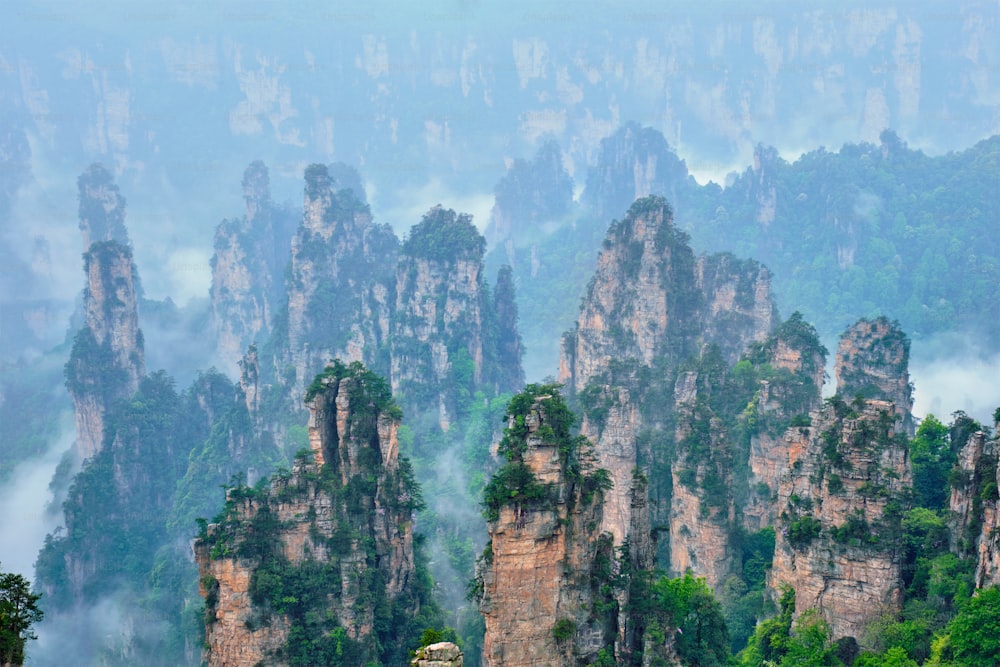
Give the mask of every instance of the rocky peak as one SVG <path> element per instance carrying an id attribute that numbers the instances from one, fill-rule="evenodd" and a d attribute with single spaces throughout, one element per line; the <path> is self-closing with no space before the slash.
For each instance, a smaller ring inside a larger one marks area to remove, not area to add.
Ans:
<path id="1" fill-rule="evenodd" d="M 338 183 L 326 165 L 311 165 L 305 172 L 304 208 L 302 221 L 292 241 L 291 271 L 287 285 L 288 299 L 287 361 L 296 368 L 296 386 L 301 387 L 306 379 L 333 357 L 376 363 L 378 350 L 388 337 L 392 302 L 393 274 L 397 261 L 398 240 L 388 226 L 374 223 L 368 208 L 352 189 L 337 189 Z"/>
<path id="2" fill-rule="evenodd" d="M 610 537 L 598 535 L 603 494 L 610 486 L 606 471 L 594 468 L 586 439 L 572 437 L 569 432 L 573 418 L 554 385 L 529 385 L 525 392 L 514 397 L 508 408 L 508 425 L 499 449 L 506 461 L 484 491 L 490 541 L 477 566 L 476 589 L 485 620 L 484 663 L 491 666 L 574 665 L 594 660 L 599 650 L 615 641 L 612 619 L 598 611 L 599 604 L 612 602 L 601 589 L 610 576 L 613 556 Z"/>
<path id="3" fill-rule="evenodd" d="M 263 161 L 258 160 L 251 163 L 244 172 L 242 183 L 243 194 L 245 205 L 244 219 L 249 220 L 255 220 L 259 214 L 268 210 L 271 203 L 269 172 Z"/>
<path id="4" fill-rule="evenodd" d="M 222 360 L 228 365 L 235 363 L 247 346 L 264 339 L 269 333 L 282 297 L 280 278 L 288 262 L 291 231 L 289 227 L 290 211 L 275 206 L 271 200 L 268 169 L 263 162 L 255 161 L 245 170 L 242 182 L 245 212 L 242 217 L 224 220 L 216 227 L 212 263 L 212 283 L 210 291 L 213 321 L 217 334 L 217 347 Z"/>
<path id="5" fill-rule="evenodd" d="M 997 462 L 1000 455 L 1000 437 L 990 438 L 982 431 L 967 433 L 967 440 L 959 450 L 957 463 L 949 478 L 951 489 L 949 504 L 951 518 L 950 525 L 952 534 L 951 547 L 960 557 L 972 556 L 976 561 L 975 586 L 981 588 L 1000 583 L 1000 502 L 997 491 L 1000 486 L 1000 467 Z M 951 436 L 966 437 L 953 426 Z M 959 419 L 968 419 L 968 416 L 959 415 Z"/>
<path id="6" fill-rule="evenodd" d="M 883 399 L 891 403 L 907 434 L 912 437 L 914 433 L 911 411 L 913 403 L 911 385 L 908 372 L 909 340 L 898 324 L 882 316 L 873 320 L 862 319 L 848 329 L 841 337 L 837 353 L 835 371 L 838 394 L 848 399 L 858 394 L 868 398 Z"/>
<path id="7" fill-rule="evenodd" d="M 836 397 L 812 416 L 812 427 L 797 427 L 798 434 L 787 449 L 789 467 L 780 480 L 777 496 L 779 517 L 774 560 L 770 583 L 776 591 L 786 583 L 794 589 L 797 611 L 815 608 L 828 620 L 834 638 L 849 636 L 861 640 L 866 624 L 886 609 L 898 609 L 902 603 L 900 499 L 911 485 L 907 438 L 899 429 L 891 403 L 875 399 L 859 399 L 848 405 Z"/>
<path id="8" fill-rule="evenodd" d="M 77 434 L 76 453 L 80 460 L 90 457 L 102 449 L 104 438 L 104 416 L 116 401 L 130 397 L 138 388 L 140 379 L 145 375 L 143 339 L 138 323 L 136 285 L 131 249 L 115 241 L 102 241 L 93 244 L 84 256 L 87 285 L 84 294 L 86 325 L 75 337 L 73 349 L 66 367 L 67 386 L 74 401 Z"/>
<path id="9" fill-rule="evenodd" d="M 499 271 L 493 296 L 496 324 L 496 346 L 497 392 L 515 391 L 524 385 L 524 374 L 522 366 L 523 347 L 518 328 L 518 314 L 513 273 L 510 265 L 503 265 Z"/>
<path id="10" fill-rule="evenodd" d="M 484 239 L 472 223 L 471 216 L 437 206 L 430 210 L 410 232 L 403 245 L 396 275 L 396 297 L 391 348 L 391 374 L 393 390 L 419 415 L 429 410 L 437 413 L 442 431 L 455 421 L 458 407 L 454 402 L 456 384 L 471 391 L 493 373 L 496 363 L 496 354 L 489 346 L 487 325 L 496 322 L 483 276 Z M 505 296 L 508 317 L 512 314 Z"/>
<path id="11" fill-rule="evenodd" d="M 88 167 L 78 179 L 79 219 L 79 226 L 83 236 L 84 248 L 89 249 L 93 243 L 105 241 L 115 241 L 123 245 L 130 245 L 125 223 L 125 210 L 126 202 L 112 176 L 101 164 L 95 163 Z"/>
<path id="12" fill-rule="evenodd" d="M 489 233 L 491 241 L 501 241 L 515 237 L 508 254 L 508 261 L 513 262 L 513 247 L 521 242 L 525 236 L 534 236 L 542 223 L 559 221 L 570 212 L 573 200 L 573 182 L 563 165 L 561 150 L 555 141 L 550 140 L 542 144 L 533 160 L 515 159 L 494 189 L 495 198 Z"/>
<path id="13" fill-rule="evenodd" d="M 201 534 L 194 547 L 201 576 L 201 592 L 206 598 L 206 660 L 209 665 L 293 664 L 306 659 L 361 664 L 376 660 L 384 664 L 400 664 L 407 660 L 405 646 L 413 638 L 377 619 L 385 611 L 394 617 L 411 617 L 420 605 L 430 604 L 416 576 L 412 537 L 412 515 L 421 500 L 408 462 L 398 457 L 397 431 L 401 412 L 392 400 L 387 383 L 357 362 L 347 365 L 336 361 L 310 385 L 307 395 L 310 417 L 309 436 L 313 454 L 298 456 L 291 471 L 276 474 L 264 488 L 229 488 L 225 511 Z"/>
<path id="14" fill-rule="evenodd" d="M 720 363 L 733 364 L 752 343 L 762 343 L 778 322 L 767 269 L 755 262 L 739 260 L 729 255 L 695 258 L 686 235 L 673 224 L 672 210 L 663 198 L 649 197 L 635 202 L 624 219 L 611 225 L 593 279 L 584 298 L 576 328 L 564 336 L 559 378 L 581 398 L 585 409 L 582 432 L 594 440 L 600 465 L 609 471 L 615 485 L 606 502 L 603 528 L 621 542 L 629 532 L 631 507 L 627 493 L 636 465 L 649 465 L 655 453 L 640 442 L 649 442 L 643 431 L 660 432 L 669 428 L 668 439 L 687 436 L 667 425 L 675 408 L 696 397 L 698 382 L 685 383 L 677 374 L 681 364 L 713 349 Z M 653 479 L 649 487 L 657 497 L 670 498 L 669 484 Z M 669 506 L 655 501 L 650 514 L 666 523 Z"/>
<path id="15" fill-rule="evenodd" d="M 627 207 L 634 201 L 653 195 L 665 196 L 676 202 L 685 181 L 690 178 L 685 164 L 669 147 L 666 140 L 658 130 L 631 122 L 621 127 L 616 133 L 602 140 L 596 166 L 589 171 L 582 199 L 598 220 L 606 220 Z"/>

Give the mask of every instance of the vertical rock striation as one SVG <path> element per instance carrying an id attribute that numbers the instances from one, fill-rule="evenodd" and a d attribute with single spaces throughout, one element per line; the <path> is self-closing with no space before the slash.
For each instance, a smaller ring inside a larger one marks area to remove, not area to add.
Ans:
<path id="1" fill-rule="evenodd" d="M 517 329 L 517 314 L 512 277 L 509 268 L 501 269 L 494 298 L 483 276 L 484 239 L 472 223 L 471 216 L 439 207 L 432 208 L 410 232 L 402 248 L 396 274 L 396 296 L 389 351 L 393 392 L 399 395 L 407 412 L 416 415 L 433 414 L 440 429 L 445 430 L 469 409 L 469 402 L 476 391 L 485 388 L 490 395 L 517 390 L 523 382 L 520 357 L 522 351 Z"/>
<path id="2" fill-rule="evenodd" d="M 530 385 L 525 393 L 515 397 L 508 410 L 509 423 L 499 449 L 507 460 L 486 488 L 486 508 L 490 541 L 477 567 L 477 593 L 486 624 L 483 663 L 492 667 L 583 664 L 594 660 L 599 650 L 615 641 L 614 613 L 600 611 L 601 607 L 613 609 L 601 587 L 610 582 L 613 557 L 610 536 L 599 536 L 602 496 L 607 487 L 606 471 L 594 469 L 588 460 L 586 440 L 568 435 L 572 417 L 554 386 Z"/>
<path id="3" fill-rule="evenodd" d="M 827 619 L 834 637 L 851 636 L 861 640 L 866 624 L 882 613 L 899 610 L 902 600 L 901 518 L 905 492 L 912 484 L 907 435 L 910 402 L 904 335 L 886 322 L 863 320 L 848 329 L 840 343 L 836 368 L 838 395 L 810 415 L 810 426 L 793 427 L 787 437 L 787 466 L 778 479 L 777 502 L 780 513 L 771 583 L 776 589 L 786 584 L 795 590 L 796 610 L 815 608 Z M 881 398 L 864 398 L 864 391 L 873 386 L 883 388 L 879 396 L 893 396 L 904 402 L 902 406 Z M 841 396 L 858 395 L 849 405 Z"/>
<path id="4" fill-rule="evenodd" d="M 614 535 L 617 544 L 626 538 L 629 522 L 628 494 L 634 466 L 654 466 L 654 452 L 644 432 L 672 441 L 684 432 L 671 433 L 672 405 L 685 403 L 677 374 L 681 364 L 713 346 L 732 365 L 752 342 L 762 342 L 777 324 L 777 314 L 770 291 L 770 274 L 762 265 L 725 255 L 696 259 L 688 244 L 688 236 L 674 226 L 671 207 L 661 198 L 650 197 L 634 202 L 624 219 L 611 225 L 591 283 L 584 298 L 576 328 L 564 336 L 559 378 L 580 397 L 585 409 L 583 432 L 595 441 L 600 465 L 609 470 L 615 485 L 605 508 L 604 529 Z M 666 524 L 671 490 L 654 476 L 649 490 L 660 498 L 650 515 Z M 657 446 L 656 457 L 666 453 Z"/>
<path id="5" fill-rule="evenodd" d="M 841 338 L 837 354 L 836 379 L 839 394 L 847 398 L 860 394 L 867 398 L 884 399 L 892 404 L 896 415 L 901 421 L 905 433 L 911 437 L 915 434 L 911 412 L 913 402 L 911 385 L 908 372 L 909 350 L 909 339 L 896 323 L 890 322 L 885 316 L 872 320 L 862 319 L 847 330 Z"/>
<path id="6" fill-rule="evenodd" d="M 84 293 L 85 326 L 77 333 L 66 369 L 67 385 L 74 402 L 76 429 L 76 453 L 78 460 L 88 459 L 103 448 L 106 415 L 116 402 L 130 397 L 138 388 L 140 379 L 145 375 L 143 337 L 139 328 L 137 307 L 139 287 L 124 222 L 125 201 L 105 169 L 95 163 L 78 179 L 80 223 L 86 249 L 84 260 L 87 281 Z"/>
<path id="7" fill-rule="evenodd" d="M 281 276 L 289 257 L 288 212 L 275 206 L 271 200 L 268 169 L 263 162 L 255 161 L 245 170 L 242 182 L 245 211 L 242 217 L 222 221 L 216 229 L 212 262 L 212 282 L 210 292 L 213 322 L 216 331 L 218 352 L 223 360 L 232 365 L 253 342 L 263 341 L 268 335 L 280 303 Z"/>
<path id="8" fill-rule="evenodd" d="M 206 662 L 210 665 L 300 664 L 302 659 L 363 664 L 374 659 L 389 664 L 402 664 L 414 616 L 427 601 L 419 589 L 412 538 L 412 514 L 421 501 L 407 461 L 399 458 L 397 434 L 400 416 L 386 383 L 357 362 L 347 366 L 337 362 L 315 380 L 308 391 L 310 455 L 299 456 L 290 472 L 277 474 L 262 491 L 240 486 L 228 491 L 225 513 L 200 536 L 194 547 L 207 608 Z"/>
<path id="9" fill-rule="evenodd" d="M 309 377 L 334 358 L 362 361 L 379 368 L 377 354 L 389 335 L 398 240 L 388 226 L 373 223 L 368 207 L 353 189 L 345 189 L 325 165 L 312 165 L 306 169 L 303 219 L 292 241 L 291 268 L 286 287 L 288 296 L 286 351 L 286 362 L 295 368 L 295 387 L 298 392 Z"/>

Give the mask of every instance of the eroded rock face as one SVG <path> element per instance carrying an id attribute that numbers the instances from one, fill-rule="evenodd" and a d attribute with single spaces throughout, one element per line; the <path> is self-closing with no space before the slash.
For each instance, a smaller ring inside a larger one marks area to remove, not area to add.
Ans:
<path id="1" fill-rule="evenodd" d="M 901 561 L 899 543 L 901 513 L 892 510 L 891 501 L 912 484 L 906 439 L 899 436 L 893 404 L 872 398 L 852 407 L 842 403 L 831 404 L 813 415 L 812 427 L 798 427 L 804 439 L 793 438 L 790 444 L 801 445 L 789 449 L 789 468 L 780 480 L 777 496 L 780 511 L 773 568 L 770 583 L 776 589 L 787 583 L 796 591 L 796 610 L 817 608 L 829 623 L 833 637 L 851 636 L 862 640 L 865 625 L 879 614 L 899 608 L 902 601 Z"/>
<path id="2" fill-rule="evenodd" d="M 649 399 L 649 380 L 636 387 L 637 378 L 647 372 L 653 382 L 671 383 L 680 363 L 713 345 L 728 363 L 735 363 L 750 343 L 763 341 L 777 325 L 777 315 L 770 289 L 770 273 L 758 263 L 723 255 L 695 259 L 686 235 L 673 225 L 671 208 L 662 198 L 650 197 L 636 201 L 623 220 L 612 225 L 599 258 L 594 278 L 583 301 L 576 329 L 564 337 L 558 378 L 590 404 L 600 404 L 600 418 L 584 417 L 583 432 L 595 441 L 599 464 L 608 470 L 615 484 L 605 506 L 604 527 L 620 544 L 628 532 L 630 508 L 626 497 L 634 467 L 649 465 L 653 453 L 636 444 L 643 431 L 662 431 L 670 406 L 661 405 L 665 401 L 681 404 L 696 397 L 693 384 L 687 397 L 680 383 L 676 400 L 661 395 Z M 666 522 L 670 508 L 655 506 L 650 514 Z M 643 417 L 647 403 L 660 405 L 653 421 Z"/>
<path id="3" fill-rule="evenodd" d="M 79 225 L 83 238 L 83 247 L 88 250 L 94 242 L 115 241 L 126 246 L 130 244 L 125 223 L 126 202 L 113 180 L 113 176 L 100 164 L 96 163 L 89 166 L 78 179 L 79 217 Z"/>
<path id="4" fill-rule="evenodd" d="M 325 165 L 312 165 L 306 169 L 303 219 L 292 241 L 290 277 L 286 285 L 288 297 L 288 324 L 287 361 L 296 368 L 296 392 L 331 359 L 337 358 L 377 365 L 376 353 L 389 334 L 398 241 L 388 225 L 374 224 L 368 208 L 352 189 L 344 189 Z"/>
<path id="5" fill-rule="evenodd" d="M 849 399 L 859 393 L 868 398 L 883 399 L 892 403 L 896 415 L 901 421 L 905 433 L 911 437 L 915 434 L 911 412 L 913 403 L 912 390 L 908 374 L 909 340 L 896 323 L 892 323 L 885 316 L 872 320 L 863 319 L 848 329 L 841 338 L 837 353 L 836 366 L 836 377 L 838 393 Z"/>
<path id="6" fill-rule="evenodd" d="M 594 604 L 600 599 L 600 562 L 609 569 L 612 557 L 610 536 L 599 537 L 602 502 L 599 490 L 589 490 L 583 478 L 570 476 L 559 441 L 566 429 L 556 424 L 551 402 L 560 398 L 540 394 L 525 414 L 512 415 L 511 428 L 518 419 L 525 426 L 518 438 L 523 450 L 508 462 L 508 466 L 526 465 L 535 483 L 545 486 L 543 498 L 525 499 L 517 495 L 495 508 L 497 516 L 488 523 L 490 542 L 478 565 L 477 577 L 482 587 L 480 609 L 485 619 L 484 664 L 494 667 L 549 665 L 575 665 L 592 661 L 601 648 L 613 641 L 613 628 L 608 627 L 610 620 L 595 612 Z M 594 472 L 585 466 L 584 477 Z"/>
<path id="7" fill-rule="evenodd" d="M 311 456 L 297 459 L 290 473 L 273 477 L 265 492 L 239 487 L 228 492 L 225 521 L 210 526 L 195 544 L 195 554 L 207 603 L 206 661 L 210 665 L 284 664 L 291 642 L 301 638 L 303 618 L 327 619 L 309 632 L 341 632 L 360 664 L 376 658 L 386 659 L 385 651 L 397 650 L 404 637 L 377 634 L 375 616 L 378 600 L 403 607 L 396 611 L 412 615 L 420 603 L 413 593 L 415 568 L 412 537 L 412 513 L 419 497 L 408 463 L 399 459 L 397 434 L 400 414 L 384 381 L 357 364 L 333 366 L 313 384 L 309 397 Z M 280 590 L 262 594 L 262 586 L 274 585 L 274 576 L 289 582 L 311 574 L 328 590 L 326 595 L 312 600 L 308 609 L 280 602 L 287 599 Z"/>
<path id="8" fill-rule="evenodd" d="M 76 428 L 76 453 L 79 460 L 90 458 L 103 447 L 105 415 L 115 401 L 130 397 L 138 388 L 140 379 L 145 375 L 143 341 L 138 322 L 136 286 L 131 249 L 115 241 L 105 241 L 92 244 L 85 256 L 86 288 L 84 294 L 86 325 L 77 335 L 67 368 L 67 385 L 74 401 Z"/>
<path id="9" fill-rule="evenodd" d="M 216 229 L 212 265 L 212 283 L 210 292 L 219 356 L 232 365 L 252 343 L 265 341 L 280 301 L 281 275 L 289 256 L 288 212 L 278 208 L 271 201 L 268 169 L 261 161 L 255 161 L 246 168 L 242 182 L 245 210 L 243 217 L 222 221 Z"/>
<path id="10" fill-rule="evenodd" d="M 391 344 L 389 348 L 393 392 L 400 396 L 409 414 L 435 413 L 439 427 L 445 431 L 456 419 L 460 408 L 455 399 L 462 389 L 470 395 L 485 385 L 492 394 L 517 390 L 523 382 L 520 359 L 521 347 L 517 331 L 517 313 L 510 269 L 501 270 L 494 300 L 483 276 L 483 255 L 486 243 L 471 221 L 471 216 L 438 207 L 429 211 L 411 231 L 402 248 L 396 278 Z"/>
<path id="11" fill-rule="evenodd" d="M 463 667 L 464 662 L 462 653 L 458 646 L 450 642 L 438 642 L 422 648 L 418 651 L 416 657 L 409 663 L 415 667 Z"/>
<path id="12" fill-rule="evenodd" d="M 997 463 L 1000 452 L 1000 439 L 988 440 L 982 430 L 971 434 L 959 452 L 954 479 L 949 502 L 951 514 L 952 550 L 960 556 L 974 558 L 976 563 L 975 586 L 981 588 L 1000 583 L 1000 502 L 997 498 L 996 488 L 1000 485 L 1000 467 Z"/>

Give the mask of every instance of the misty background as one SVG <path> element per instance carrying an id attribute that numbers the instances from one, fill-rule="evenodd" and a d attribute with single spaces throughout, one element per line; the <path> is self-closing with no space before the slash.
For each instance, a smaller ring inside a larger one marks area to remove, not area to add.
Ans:
<path id="1" fill-rule="evenodd" d="M 207 327 L 214 227 L 241 212 L 243 168 L 254 159 L 268 164 L 273 201 L 301 208 L 303 170 L 311 163 L 341 161 L 359 169 L 375 221 L 390 224 L 400 237 L 434 204 L 469 213 L 490 242 L 495 187 L 516 159 L 530 159 L 545 141 L 556 141 L 578 204 L 604 139 L 630 120 L 659 131 L 699 183 L 725 185 L 754 164 L 757 145 L 773 146 L 788 163 L 822 146 L 835 151 L 844 143 L 875 142 L 890 127 L 912 148 L 934 156 L 962 150 L 1000 131 L 1000 6 L 995 2 L 756 2 L 663 3 L 443 2 L 415 6 L 391 2 L 239 2 L 212 3 L 16 2 L 6 5 L 0 29 L 0 378 L 43 370 L 59 383 L 39 388 L 33 399 L 51 401 L 61 416 L 30 455 L 0 480 L 0 563 L 29 577 L 44 536 L 59 527 L 58 491 L 49 486 L 73 441 L 72 420 L 60 370 L 79 320 L 83 249 L 77 227 L 77 176 L 93 161 L 107 166 L 127 200 L 127 223 L 144 292 L 140 313 L 149 370 L 166 368 L 182 387 L 213 364 L 233 376 L 233 361 L 217 357 Z M 911 369 L 918 416 L 964 411 L 987 424 L 1000 401 L 1000 351 L 966 330 L 913 339 Z M 526 374 L 529 383 L 556 374 L 558 360 L 551 350 L 527 339 Z M 567 217 L 535 232 L 541 236 L 573 222 Z M 0 387 L 0 403 L 12 401 L 12 383 Z M 780 300 L 785 317 L 802 305 Z M 828 349 L 836 349 L 835 332 L 823 332 Z"/>

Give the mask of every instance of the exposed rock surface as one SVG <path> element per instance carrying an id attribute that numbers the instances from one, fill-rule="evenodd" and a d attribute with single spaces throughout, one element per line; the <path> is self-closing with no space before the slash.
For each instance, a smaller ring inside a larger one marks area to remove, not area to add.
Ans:
<path id="1" fill-rule="evenodd" d="M 271 200 L 268 169 L 261 161 L 255 161 L 246 168 L 242 182 L 245 210 L 241 218 L 222 221 L 216 229 L 212 265 L 212 283 L 210 291 L 213 321 L 217 334 L 218 353 L 225 362 L 234 363 L 249 345 L 266 339 L 280 302 L 281 276 L 289 257 L 289 211 L 276 207 Z"/>
<path id="2" fill-rule="evenodd" d="M 93 244 L 85 256 L 86 287 L 84 295 L 86 325 L 76 336 L 73 349 L 66 369 L 67 385 L 74 402 L 76 429 L 76 453 L 79 460 L 91 457 L 101 449 L 104 443 L 105 415 L 115 402 L 130 397 L 138 388 L 141 377 L 145 374 L 143 338 L 138 323 L 136 286 L 131 249 L 115 241 L 104 241 Z"/>
<path id="3" fill-rule="evenodd" d="M 643 420 L 644 406 L 669 400 L 662 394 L 646 400 L 651 382 L 637 380 L 645 372 L 656 382 L 671 383 L 680 363 L 714 344 L 729 363 L 734 363 L 751 342 L 762 342 L 777 324 L 777 313 L 770 291 L 770 274 L 759 264 L 724 255 L 696 259 L 688 244 L 688 236 L 674 226 L 671 207 L 661 198 L 650 197 L 635 202 L 623 220 L 612 225 L 597 264 L 595 276 L 584 298 L 576 329 L 564 336 L 559 379 L 577 393 L 603 404 L 600 420 L 585 416 L 583 432 L 597 442 L 596 449 L 600 465 L 610 471 L 615 486 L 605 506 L 604 530 L 613 534 L 618 544 L 627 536 L 630 509 L 626 497 L 635 465 L 649 465 L 652 455 L 635 444 L 643 430 L 663 430 L 662 419 Z M 668 507 L 655 507 L 651 515 L 665 520 Z"/>
<path id="4" fill-rule="evenodd" d="M 981 588 L 1000 583 L 1000 502 L 997 497 L 997 489 L 1000 484 L 1000 467 L 997 462 L 1000 451 L 1000 439 L 987 440 L 983 432 L 979 431 L 971 434 L 959 453 L 949 504 L 951 512 L 952 549 L 961 556 L 971 556 L 976 561 L 975 586 Z"/>
<path id="5" fill-rule="evenodd" d="M 913 403 L 911 385 L 908 372 L 909 340 L 897 323 L 893 323 L 883 316 L 873 320 L 862 319 L 847 330 L 840 340 L 837 353 L 836 374 L 838 393 L 849 399 L 859 393 L 868 398 L 883 399 L 891 403 L 907 434 L 912 437 L 914 433 L 911 411 Z"/>
<path id="6" fill-rule="evenodd" d="M 789 469 L 782 477 L 777 494 L 780 513 L 771 583 L 776 588 L 788 583 L 795 591 L 797 611 L 815 608 L 828 620 L 833 637 L 851 636 L 861 640 L 866 623 L 889 610 L 898 610 L 902 601 L 900 530 L 901 513 L 892 509 L 892 500 L 911 484 L 907 444 L 894 418 L 894 405 L 885 401 L 870 399 L 852 408 L 841 402 L 833 404 L 814 414 L 812 428 L 800 427 L 808 435 L 800 448 L 789 448 Z"/>
<path id="7" fill-rule="evenodd" d="M 912 483 L 907 440 L 911 400 L 907 366 L 908 341 L 899 329 L 881 318 L 873 322 L 862 320 L 847 330 L 840 342 L 836 366 L 837 396 L 820 409 L 810 412 L 808 426 L 791 426 L 784 435 L 785 447 L 769 447 L 770 454 L 758 459 L 759 479 L 770 486 L 777 477 L 778 527 L 771 585 L 776 588 L 788 583 L 796 593 L 796 610 L 817 608 L 829 623 L 834 637 L 848 636 L 863 639 L 865 625 L 879 614 L 899 609 L 902 599 L 900 500 Z M 779 346 L 774 349 L 779 358 L 790 361 L 794 358 Z M 885 397 L 903 401 L 900 406 Z"/>
<path id="8" fill-rule="evenodd" d="M 583 462 L 583 468 L 572 474 L 570 469 L 575 453 L 570 453 L 565 412 L 558 394 L 538 394 L 531 403 L 513 411 L 503 447 L 511 447 L 507 465 L 490 482 L 497 494 L 493 503 L 487 490 L 487 505 L 495 514 L 488 523 L 490 542 L 478 566 L 477 576 L 481 586 L 480 609 L 485 617 L 484 664 L 494 667 L 583 664 L 594 659 L 598 650 L 614 640 L 610 620 L 595 611 L 600 601 L 601 563 L 610 577 L 611 540 L 600 536 L 601 492 L 594 485 L 593 470 Z M 510 472 L 527 469 L 530 481 L 514 482 Z M 533 494 L 530 485 L 540 485 L 541 491 Z"/>
<path id="9" fill-rule="evenodd" d="M 130 245 L 125 222 L 126 202 L 112 176 L 101 164 L 95 163 L 88 167 L 78 179 L 79 225 L 83 238 L 83 247 L 88 250 L 94 242 L 115 241 L 123 245 Z"/>
<path id="10" fill-rule="evenodd" d="M 386 372 L 377 363 L 377 352 L 389 336 L 398 241 L 389 226 L 374 223 L 368 207 L 352 188 L 346 190 L 325 165 L 312 165 L 306 169 L 303 219 L 292 241 L 291 272 L 286 287 L 288 296 L 286 361 L 295 367 L 294 392 L 300 391 L 305 382 L 334 358 L 364 362 Z"/>
<path id="11" fill-rule="evenodd" d="M 463 667 L 464 662 L 462 653 L 458 646 L 450 642 L 439 642 L 422 648 L 418 651 L 416 657 L 409 663 L 415 667 Z"/>
<path id="12" fill-rule="evenodd" d="M 676 202 L 683 189 L 683 183 L 691 178 L 684 163 L 670 149 L 663 135 L 657 130 L 632 122 L 624 125 L 614 134 L 602 140 L 596 168 L 590 170 L 582 199 L 597 219 L 606 221 L 631 205 L 635 200 L 654 195 L 665 197 Z"/>
<path id="13" fill-rule="evenodd" d="M 229 491 L 224 521 L 210 525 L 194 546 L 207 606 L 206 659 L 209 665 L 287 664 L 296 641 L 342 633 L 359 664 L 400 651 L 398 628 L 376 628 L 376 603 L 382 599 L 405 618 L 417 612 L 412 535 L 412 513 L 419 499 L 407 462 L 398 458 L 399 409 L 394 405 L 385 382 L 359 365 L 334 365 L 314 382 L 306 399 L 310 410 L 309 437 L 313 455 L 297 459 L 291 472 L 274 476 L 268 489 L 258 492 L 242 486 Z M 323 584 L 327 592 L 308 603 L 290 603 L 280 587 L 271 595 L 261 592 L 273 576 L 292 582 L 319 572 Z"/>
<path id="14" fill-rule="evenodd" d="M 116 401 L 130 397 L 137 389 L 141 378 L 145 374 L 143 340 L 138 321 L 138 294 L 140 290 L 124 223 L 125 200 L 109 173 L 100 164 L 93 164 L 78 178 L 79 200 L 79 223 L 85 247 L 84 268 L 87 279 L 84 295 L 85 326 L 76 336 L 72 353 L 66 368 L 67 385 L 74 402 L 77 439 L 75 452 L 79 461 L 92 456 L 103 447 L 105 414 Z"/>
<path id="15" fill-rule="evenodd" d="M 390 350 L 392 391 L 399 396 L 410 414 L 434 413 L 442 431 L 454 423 L 462 407 L 456 403 L 461 392 L 470 397 L 479 387 L 488 386 L 492 394 L 517 390 L 523 381 L 520 360 L 521 348 L 517 330 L 517 313 L 510 270 L 501 271 L 495 304 L 483 275 L 484 239 L 472 224 L 470 216 L 437 206 L 430 211 L 411 231 L 402 248 L 397 271 Z"/>

